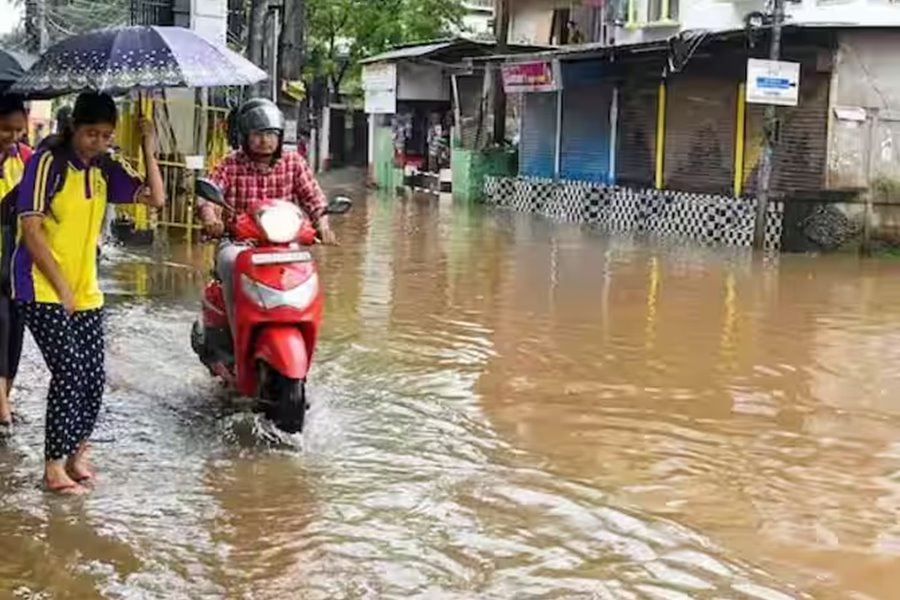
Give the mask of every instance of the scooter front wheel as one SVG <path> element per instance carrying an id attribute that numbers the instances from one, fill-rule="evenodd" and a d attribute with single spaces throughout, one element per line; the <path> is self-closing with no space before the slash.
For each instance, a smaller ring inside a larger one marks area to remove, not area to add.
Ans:
<path id="1" fill-rule="evenodd" d="M 260 368 L 260 397 L 263 402 L 265 415 L 280 429 L 288 433 L 297 433 L 302 432 L 304 426 L 307 407 L 305 384 L 305 380 L 293 379 L 287 377 L 263 363 Z"/>

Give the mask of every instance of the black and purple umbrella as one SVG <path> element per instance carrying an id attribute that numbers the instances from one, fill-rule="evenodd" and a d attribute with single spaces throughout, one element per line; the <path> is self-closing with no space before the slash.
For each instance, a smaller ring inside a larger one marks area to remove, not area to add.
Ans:
<path id="1" fill-rule="evenodd" d="M 25 54 L 17 52 L 4 50 L 0 50 L 0 89 L 4 88 L 17 81 L 23 76 L 28 68 L 35 62 L 33 58 Z"/>
<path id="2" fill-rule="evenodd" d="M 11 87 L 12 91 L 34 97 L 50 97 L 90 90 L 112 92 L 121 90 L 187 87 L 192 88 L 253 85 L 267 78 L 267 74 L 251 62 L 226 47 L 212 43 L 188 29 L 177 27 L 130 27 L 101 30 L 68 38 L 50 47 L 32 68 Z"/>

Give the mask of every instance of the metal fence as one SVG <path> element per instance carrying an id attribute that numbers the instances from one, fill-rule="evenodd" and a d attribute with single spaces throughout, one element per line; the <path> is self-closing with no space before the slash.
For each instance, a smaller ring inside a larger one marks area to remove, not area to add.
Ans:
<path id="1" fill-rule="evenodd" d="M 146 114 L 153 114 L 159 139 L 159 159 L 166 191 L 166 205 L 158 211 L 148 211 L 142 206 L 128 207 L 125 211 L 133 219 L 137 229 L 167 228 L 180 231 L 189 242 L 199 227 L 194 217 L 195 201 L 193 186 L 197 165 L 210 169 L 228 152 L 227 133 L 227 108 L 214 107 L 195 100 L 192 92 L 170 92 L 163 96 L 125 100 L 121 106 L 122 118 L 116 136 L 124 154 L 139 170 L 143 169 L 137 120 Z"/>
<path id="2" fill-rule="evenodd" d="M 150 25 L 171 26 L 175 24 L 174 11 L 174 0 L 129 0 L 130 25 Z"/>

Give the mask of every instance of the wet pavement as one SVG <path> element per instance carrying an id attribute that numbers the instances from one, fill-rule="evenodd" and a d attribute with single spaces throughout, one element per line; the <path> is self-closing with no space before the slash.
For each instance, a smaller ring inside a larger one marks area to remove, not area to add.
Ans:
<path id="1" fill-rule="evenodd" d="M 204 372 L 191 353 L 188 336 L 211 251 L 172 243 L 151 254 L 117 249 L 106 264 L 110 390 L 94 442 L 102 483 L 87 499 L 58 499 L 39 491 L 46 375 L 30 344 L 16 401 L 22 418 L 12 438 L 0 442 L 0 598 L 673 598 L 896 598 L 900 592 L 900 401 L 897 397 L 900 350 L 900 262 L 829 257 L 789 257 L 759 265 L 742 253 L 673 247 L 512 215 L 419 200 L 401 201 L 372 197 L 336 224 L 343 247 L 317 250 L 328 295 L 325 328 L 311 384 L 313 411 L 303 437 L 280 437 L 263 421 L 246 413 Z"/>

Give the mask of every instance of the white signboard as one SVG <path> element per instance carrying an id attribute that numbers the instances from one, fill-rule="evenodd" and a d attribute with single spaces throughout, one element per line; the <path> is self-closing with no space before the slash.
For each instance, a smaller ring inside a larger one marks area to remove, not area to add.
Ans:
<path id="1" fill-rule="evenodd" d="M 396 93 L 392 90 L 387 90 L 383 91 L 365 91 L 365 105 L 364 109 L 367 114 L 392 114 L 396 113 Z"/>
<path id="2" fill-rule="evenodd" d="M 284 128 L 283 139 L 285 143 L 291 143 L 296 144 L 298 137 L 298 124 L 297 120 L 293 119 L 286 119 Z"/>
<path id="3" fill-rule="evenodd" d="M 205 156 L 201 155 L 186 155 L 185 158 L 185 165 L 187 169 L 194 170 L 203 170 L 205 167 Z"/>
<path id="4" fill-rule="evenodd" d="M 365 112 L 369 114 L 394 114 L 396 110 L 397 82 L 397 69 L 395 63 L 377 63 L 364 65 L 362 73 L 362 86 L 365 92 Z"/>
<path id="5" fill-rule="evenodd" d="M 770 104 L 786 106 L 797 106 L 799 102 L 800 64 L 791 62 L 749 59 L 747 70 L 746 102 L 756 104 Z"/>

